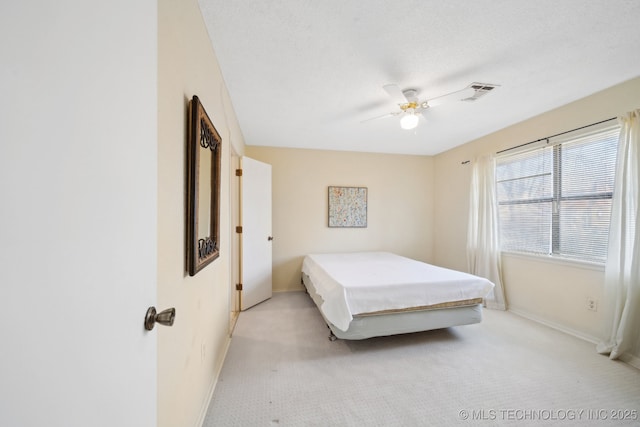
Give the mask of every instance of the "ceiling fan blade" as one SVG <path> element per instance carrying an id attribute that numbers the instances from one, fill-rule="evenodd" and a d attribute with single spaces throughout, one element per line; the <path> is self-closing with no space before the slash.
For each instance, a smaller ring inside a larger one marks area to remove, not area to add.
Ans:
<path id="1" fill-rule="evenodd" d="M 384 118 L 391 117 L 398 115 L 400 113 L 388 113 L 383 115 L 367 119 L 360 121 L 360 123 L 364 123 L 367 122 Z"/>
<path id="2" fill-rule="evenodd" d="M 443 95 L 427 100 L 429 106 L 432 107 L 444 104 L 450 102 L 455 101 L 459 101 L 466 98 L 473 96 L 475 93 L 475 89 L 468 87 L 463 89 Z"/>
<path id="3" fill-rule="evenodd" d="M 400 89 L 396 84 L 388 84 L 383 86 L 383 88 L 395 102 L 401 105 L 407 103 L 408 101 L 401 90 Z"/>

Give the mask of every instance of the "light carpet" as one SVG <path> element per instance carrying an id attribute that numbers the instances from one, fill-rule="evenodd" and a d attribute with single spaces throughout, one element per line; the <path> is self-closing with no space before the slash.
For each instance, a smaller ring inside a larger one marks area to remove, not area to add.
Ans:
<path id="1" fill-rule="evenodd" d="M 316 307 L 305 292 L 274 293 L 273 298 L 240 314 L 226 358 L 203 426 L 447 426 L 546 425 L 581 426 L 640 425 L 640 371 L 622 362 L 614 361 L 596 353 L 594 345 L 507 312 L 485 310 L 482 323 L 439 330 L 356 341 L 328 340 L 329 331 Z"/>

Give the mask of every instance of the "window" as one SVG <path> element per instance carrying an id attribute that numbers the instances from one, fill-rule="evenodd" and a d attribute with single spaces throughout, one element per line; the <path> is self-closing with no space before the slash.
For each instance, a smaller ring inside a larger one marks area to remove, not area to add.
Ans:
<path id="1" fill-rule="evenodd" d="M 496 178 L 499 212 L 501 247 L 502 251 L 510 251 L 549 255 L 598 262 L 606 260 L 619 127 L 609 128 L 551 142 L 542 147 L 515 154 L 499 157 L 497 161 Z"/>

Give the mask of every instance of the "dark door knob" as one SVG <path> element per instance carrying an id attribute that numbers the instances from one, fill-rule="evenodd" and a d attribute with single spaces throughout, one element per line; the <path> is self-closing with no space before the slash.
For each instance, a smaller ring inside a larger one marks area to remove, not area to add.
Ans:
<path id="1" fill-rule="evenodd" d="M 166 326 L 172 326 L 174 322 L 175 318 L 175 308 L 169 308 L 157 314 L 155 307 L 149 307 L 146 314 L 145 319 L 145 329 L 151 331 L 154 327 L 156 322 Z"/>

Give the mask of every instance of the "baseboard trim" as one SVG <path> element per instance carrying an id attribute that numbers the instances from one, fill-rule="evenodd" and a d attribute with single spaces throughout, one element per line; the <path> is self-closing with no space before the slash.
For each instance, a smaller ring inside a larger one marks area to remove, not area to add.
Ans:
<path id="1" fill-rule="evenodd" d="M 638 369 L 640 369 L 640 358 L 628 353 L 625 353 L 619 357 L 619 359 L 628 364 Z"/>
<path id="2" fill-rule="evenodd" d="M 557 323 L 542 318 L 536 315 L 527 312 L 522 310 L 516 309 L 509 307 L 508 311 L 519 316 L 544 325 L 551 328 L 575 337 L 594 344 L 598 344 L 600 340 L 596 337 L 573 329 Z"/>
<path id="3" fill-rule="evenodd" d="M 293 292 L 305 291 L 305 288 L 301 285 L 300 285 L 293 288 L 280 288 L 276 289 L 274 288 L 272 292 L 274 293 L 278 293 Z"/>
<path id="4" fill-rule="evenodd" d="M 206 418 L 207 413 L 212 400 L 215 389 L 227 356 L 228 351 L 230 347 L 231 341 L 231 337 L 229 336 L 226 342 L 223 354 L 222 361 L 219 366 L 215 375 L 212 379 L 212 381 L 210 385 L 207 399 L 205 399 L 204 404 L 201 410 L 195 427 L 202 427 Z"/>

